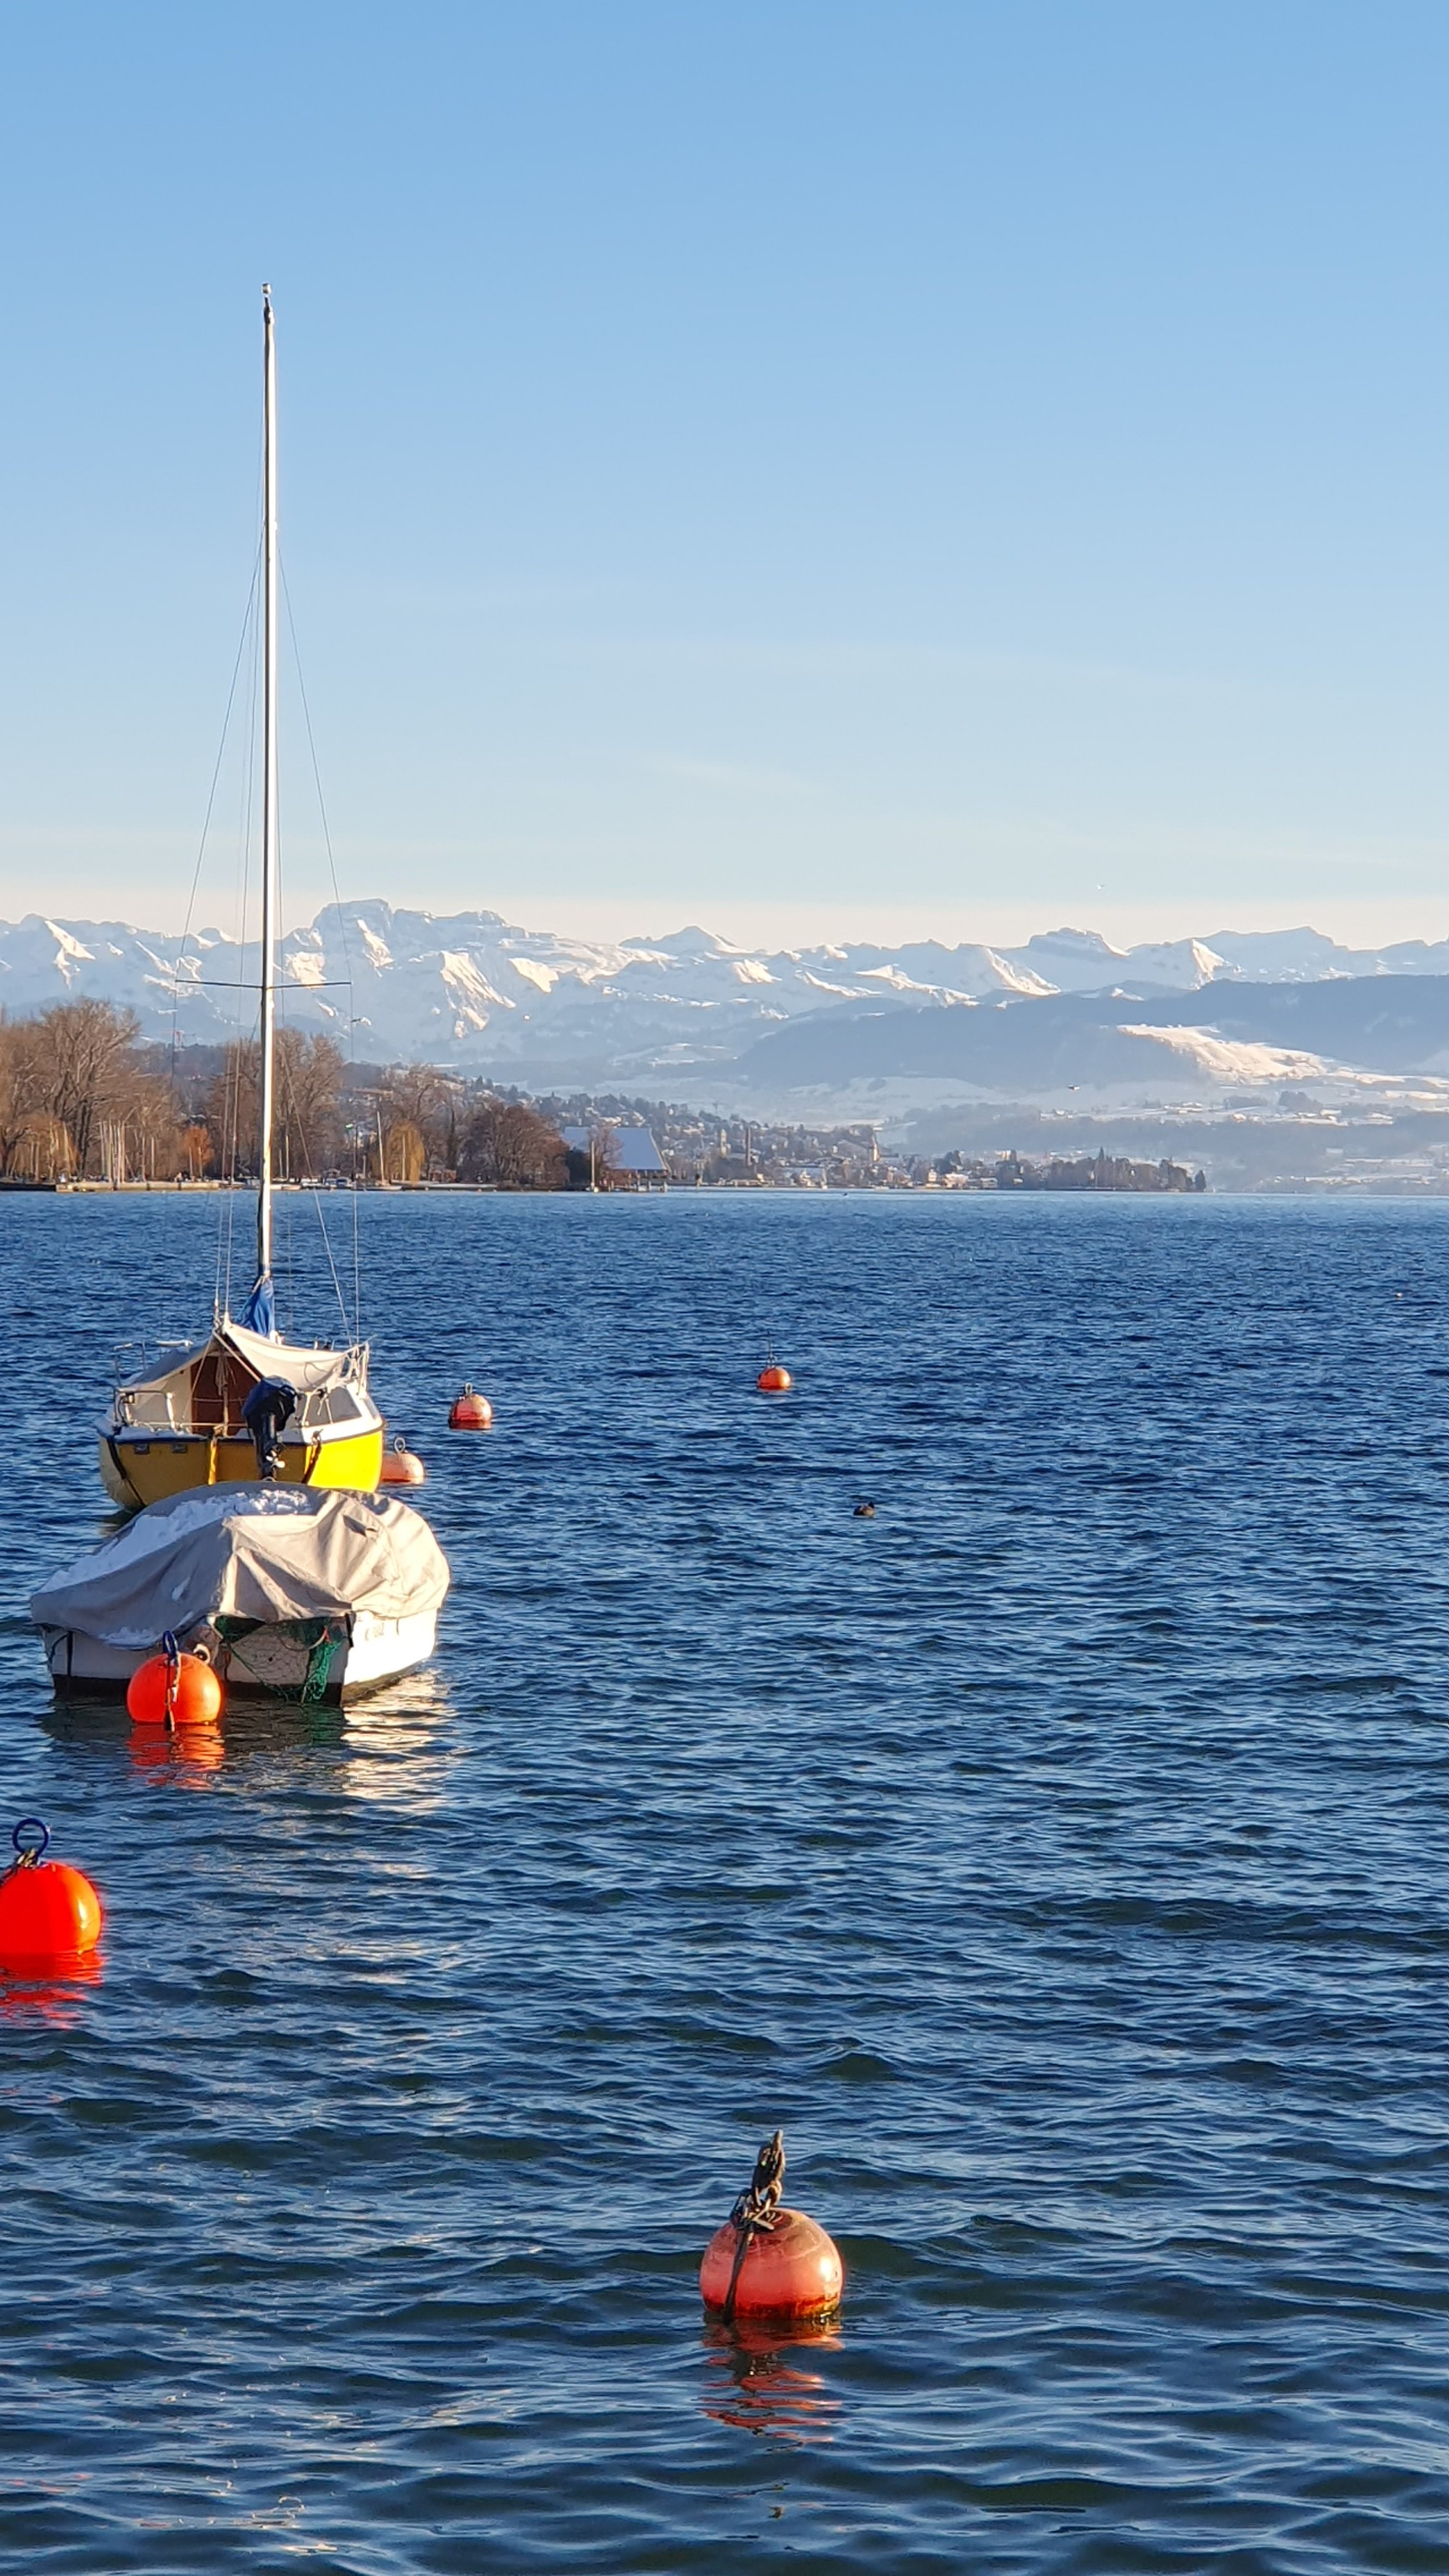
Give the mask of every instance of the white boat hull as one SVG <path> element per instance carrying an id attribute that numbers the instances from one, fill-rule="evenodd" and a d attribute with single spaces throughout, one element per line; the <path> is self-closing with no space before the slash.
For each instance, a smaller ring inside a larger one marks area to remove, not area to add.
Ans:
<path id="1" fill-rule="evenodd" d="M 436 1646 L 436 1610 L 393 1621 L 363 1611 L 335 1621 L 253 1625 L 243 1635 L 227 1637 L 210 1628 L 181 1640 L 187 1651 L 203 1651 L 216 1668 L 229 1696 L 334 1704 L 377 1690 L 430 1661 Z M 43 1628 L 41 1633 L 51 1678 L 59 1695 L 120 1697 L 135 1671 L 157 1651 L 115 1647 L 71 1629 Z"/>

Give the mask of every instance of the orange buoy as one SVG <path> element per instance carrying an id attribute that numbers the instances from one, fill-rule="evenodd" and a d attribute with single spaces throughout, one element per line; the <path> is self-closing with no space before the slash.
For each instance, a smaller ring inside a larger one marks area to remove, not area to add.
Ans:
<path id="1" fill-rule="evenodd" d="M 773 1393 L 789 1391 L 792 1385 L 791 1375 L 781 1364 L 770 1361 L 757 1377 L 757 1387 L 760 1391 Z"/>
<path id="2" fill-rule="evenodd" d="M 405 1440 L 400 1436 L 394 1440 L 392 1448 L 384 1454 L 381 1472 L 381 1484 L 417 1486 L 424 1482 L 426 1473 L 422 1460 L 408 1449 Z"/>
<path id="3" fill-rule="evenodd" d="M 702 2300 L 731 2323 L 735 2317 L 818 2317 L 832 2312 L 841 2301 L 844 2275 L 840 2253 L 827 2233 L 807 2215 L 779 2204 L 785 2158 L 781 2131 L 776 2131 L 761 2149 L 752 2181 L 705 2250 L 699 2277 Z"/>
<path id="4" fill-rule="evenodd" d="M 22 1818 L 11 1836 L 17 1858 L 0 1882 L 0 1965 L 11 1967 L 18 1963 L 83 1953 L 93 1949 L 101 1931 L 102 1909 L 95 1887 L 83 1873 L 65 1863 L 43 1859 L 50 1840 L 48 1828 L 37 1818 Z"/>
<path id="5" fill-rule="evenodd" d="M 493 1419 L 493 1409 L 488 1399 L 475 1391 L 469 1381 L 453 1403 L 448 1418 L 449 1428 L 457 1430 L 485 1430 L 491 1427 Z"/>
<path id="6" fill-rule="evenodd" d="M 138 1724 L 180 1727 L 213 1724 L 222 1712 L 223 1694 L 220 1679 L 205 1657 L 180 1651 L 168 1631 L 161 1653 L 143 1663 L 131 1677 L 125 1694 L 128 1713 Z"/>

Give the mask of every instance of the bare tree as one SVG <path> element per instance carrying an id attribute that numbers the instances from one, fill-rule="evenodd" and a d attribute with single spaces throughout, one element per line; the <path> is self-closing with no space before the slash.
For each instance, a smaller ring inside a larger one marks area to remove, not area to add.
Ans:
<path id="1" fill-rule="evenodd" d="M 409 1120 L 398 1118 L 384 1128 L 380 1164 L 380 1177 L 390 1185 L 416 1184 L 424 1178 L 428 1159 L 427 1141 L 418 1127 Z M 370 1158 L 375 1167 L 378 1163 L 378 1155 L 375 1147 Z"/>
<path id="2" fill-rule="evenodd" d="M 101 1000 L 83 999 L 53 1006 L 14 1028 L 11 1073 L 13 1106 L 22 1116 L 53 1121 L 67 1131 L 78 1171 L 87 1169 L 99 1117 L 122 1107 L 122 1094 L 138 1079 L 129 1057 L 140 1027 L 135 1015 Z"/>
<path id="3" fill-rule="evenodd" d="M 457 1167 L 460 1090 L 458 1078 L 425 1063 L 391 1068 L 378 1098 L 380 1118 L 388 1144 L 389 1177 L 391 1173 L 391 1135 L 398 1126 L 407 1126 L 422 1139 L 425 1165 L 432 1161 L 448 1171 Z"/>
<path id="4" fill-rule="evenodd" d="M 274 1162 L 282 1174 L 310 1177 L 336 1166 L 342 1135 L 338 1105 L 347 1066 L 338 1045 L 324 1033 L 310 1037 L 286 1027 L 276 1031 L 273 1140 Z M 260 1118 L 260 1049 L 255 1039 L 228 1046 L 223 1072 L 210 1088 L 206 1121 L 215 1142 L 217 1167 L 226 1179 L 255 1172 Z"/>
<path id="5" fill-rule="evenodd" d="M 21 1088 L 18 1079 L 19 1029 L 7 1020 L 0 1019 L 0 1169 L 8 1173 L 12 1167 L 12 1155 L 19 1141 L 24 1122 Z"/>
<path id="6" fill-rule="evenodd" d="M 522 1104 L 486 1098 L 475 1107 L 460 1142 L 459 1176 L 504 1187 L 560 1188 L 567 1184 L 567 1157 L 563 1142 L 556 1130 L 537 1111 Z"/>
<path id="7" fill-rule="evenodd" d="M 587 1145 L 569 1147 L 566 1156 L 568 1185 L 575 1189 L 606 1190 L 629 1186 L 629 1177 L 621 1171 L 615 1130 L 600 1118 L 591 1123 Z"/>
<path id="8" fill-rule="evenodd" d="M 72 1175 L 76 1168 L 74 1150 L 68 1129 L 61 1122 L 40 1111 L 23 1117 L 7 1138 L 5 1170 L 9 1178 L 52 1181 Z"/>
<path id="9" fill-rule="evenodd" d="M 621 1165 L 616 1130 L 605 1122 L 596 1120 L 591 1130 L 591 1180 L 598 1190 L 614 1190 L 633 1186 L 632 1178 L 623 1171 Z"/>
<path id="10" fill-rule="evenodd" d="M 202 1177 L 213 1158 L 214 1150 L 212 1137 L 204 1124 L 193 1122 L 186 1126 L 180 1136 L 180 1150 L 183 1166 L 189 1178 L 196 1180 Z"/>

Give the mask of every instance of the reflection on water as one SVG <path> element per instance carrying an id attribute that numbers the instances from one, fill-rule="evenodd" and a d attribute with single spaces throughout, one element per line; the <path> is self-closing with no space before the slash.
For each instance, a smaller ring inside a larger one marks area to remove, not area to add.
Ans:
<path id="1" fill-rule="evenodd" d="M 0 1969 L 0 2019 L 16 2024 L 42 2023 L 61 2028 L 73 2027 L 80 2017 L 81 1988 L 100 1985 L 105 1967 L 99 1950 L 31 1963 L 26 1970 Z"/>
<path id="2" fill-rule="evenodd" d="M 37 1710 L 39 1724 L 56 1745 L 102 1752 L 124 1751 L 131 1765 L 140 1771 L 191 1768 L 211 1770 L 254 1757 L 315 1748 L 344 1748 L 364 1757 L 360 1767 L 365 1775 L 368 1757 L 384 1756 L 392 1763 L 435 1752 L 438 1722 L 452 1713 L 452 1701 L 442 1675 L 425 1672 L 348 1708 L 251 1699 L 229 1701 L 219 1723 L 175 1728 L 134 1725 L 121 1701 L 54 1698 Z M 394 1768 L 386 1794 L 396 1796 L 399 1784 Z M 365 1776 L 352 1785 L 369 1795 Z"/>
<path id="3" fill-rule="evenodd" d="M 818 2372 L 799 2368 L 787 2356 L 804 2347 L 839 2349 L 842 2339 L 839 2323 L 737 2321 L 730 2325 L 710 2317 L 702 2330 L 707 2374 L 702 2402 L 706 2415 L 744 2431 L 799 2444 L 830 2442 L 841 2401 Z"/>
<path id="4" fill-rule="evenodd" d="M 294 1704 L 236 1703 L 228 1706 L 219 1724 L 168 1731 L 163 1727 L 134 1725 L 121 1702 L 56 1699 L 39 1711 L 39 1724 L 56 1744 L 98 1753 L 123 1754 L 132 1768 L 142 1771 L 213 1770 L 253 1755 L 342 1742 L 346 1724 L 345 1712 L 335 1707 L 303 1708 Z"/>
<path id="5" fill-rule="evenodd" d="M 460 1753 L 454 1728 L 455 1706 L 447 1675 L 443 1669 L 430 1668 L 407 1677 L 344 1710 L 344 1740 L 351 1759 L 339 1781 L 348 1797 L 404 1807 L 415 1813 L 431 1813 L 442 1805 Z"/>
<path id="6" fill-rule="evenodd" d="M 222 1768 L 226 1749 L 220 1726 L 213 1724 L 169 1731 L 159 1726 L 133 1726 L 127 1740 L 127 1753 L 131 1767 L 142 1774 L 174 1771 L 183 1786 L 189 1778 Z"/>
<path id="7" fill-rule="evenodd" d="M 569 2576 L 721 2576 L 789 2563 L 800 2576 L 1165 2576 L 1248 2568 L 1298 2576 L 1444 2564 L 1449 2512 L 1441 2286 L 1449 2250 L 1444 1963 L 1449 1958 L 1448 1209 L 1063 1194 L 850 1199 L 721 1192 L 657 1198 L 363 1196 L 380 1390 L 419 1433 L 467 1376 L 500 1398 L 489 1440 L 435 1438 L 419 1500 L 454 1566 L 437 1667 L 348 1710 L 236 1704 L 205 1747 L 138 1739 L 119 1707 L 53 1709 L 27 1597 L 100 1532 L 90 1434 L 56 1438 L 55 1386 L 108 1383 L 109 1345 L 144 1316 L 179 1334 L 213 1263 L 201 1200 L 16 1198 L 0 1226 L 11 1447 L 47 1465 L 15 1492 L 0 1607 L 7 1824 L 38 1811 L 106 1904 L 105 1972 L 0 1982 L 0 2184 L 11 2234 L 42 2278 L 0 2337 L 0 2561 L 96 2576 L 205 2567 L 268 2576 L 296 2558 L 366 2576 L 566 2568 Z M 844 2328 L 701 2328 L 692 2249 L 775 2124 L 857 2263 Z M 765 1315 L 797 1378 L 789 1405 L 760 1403 L 751 1353 Z"/>

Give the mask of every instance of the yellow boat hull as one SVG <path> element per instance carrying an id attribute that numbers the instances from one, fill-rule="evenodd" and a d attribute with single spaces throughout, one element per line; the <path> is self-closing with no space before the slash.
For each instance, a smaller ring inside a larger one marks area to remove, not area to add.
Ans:
<path id="1" fill-rule="evenodd" d="M 185 1491 L 221 1483 L 255 1481 L 259 1469 L 252 1439 L 166 1432 L 141 1435 L 126 1431 L 102 1435 L 99 1453 L 100 1476 L 110 1498 L 124 1509 L 138 1509 Z M 386 1427 L 381 1425 L 333 1438 L 315 1437 L 278 1444 L 277 1480 L 322 1488 L 371 1491 L 380 1485 Z"/>

